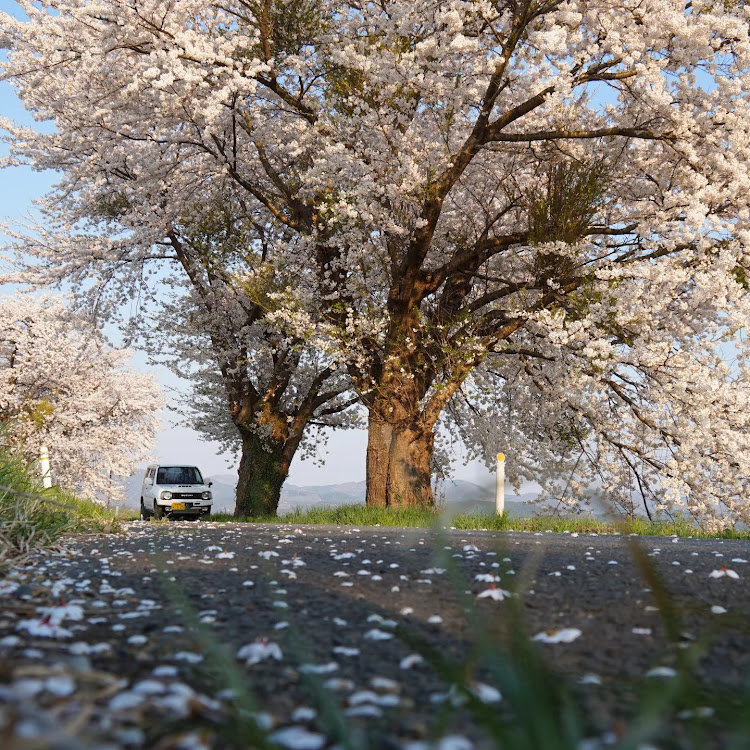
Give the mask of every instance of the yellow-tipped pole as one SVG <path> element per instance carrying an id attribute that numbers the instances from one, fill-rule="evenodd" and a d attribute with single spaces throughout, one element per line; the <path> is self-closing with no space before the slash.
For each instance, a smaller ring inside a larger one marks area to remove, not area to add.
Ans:
<path id="1" fill-rule="evenodd" d="M 497 515 L 501 515 L 504 511 L 505 503 L 505 495 L 504 491 L 505 479 L 505 455 L 502 453 L 498 453 L 497 456 L 496 479 L 496 487 L 495 510 Z"/>
<path id="2" fill-rule="evenodd" d="M 39 464 L 44 488 L 50 488 L 52 485 L 50 470 L 50 464 L 48 448 L 45 446 L 41 446 L 40 451 L 40 457 Z"/>

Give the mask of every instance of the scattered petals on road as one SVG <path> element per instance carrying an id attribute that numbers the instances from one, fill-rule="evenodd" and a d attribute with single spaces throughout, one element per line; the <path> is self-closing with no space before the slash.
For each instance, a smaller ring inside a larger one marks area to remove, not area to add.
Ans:
<path id="1" fill-rule="evenodd" d="M 428 530 L 328 528 L 257 525 L 171 523 L 166 527 L 137 522 L 124 535 L 71 544 L 65 554 L 36 557 L 34 565 L 13 570 L 0 583 L 0 604 L 7 607 L 5 628 L 0 628 L 0 659 L 9 666 L 7 685 L 0 684 L 0 700 L 23 727 L 51 714 L 46 708 L 78 701 L 82 691 L 98 691 L 94 709 L 112 729 L 96 729 L 98 745 L 148 749 L 157 745 L 141 727 L 189 719 L 202 729 L 177 728 L 163 746 L 219 750 L 212 733 L 216 723 L 245 710 L 237 683 L 209 687 L 201 675 L 216 668 L 214 648 L 227 649 L 244 685 L 263 686 L 262 700 L 248 713 L 279 747 L 336 746 L 304 685 L 315 683 L 359 732 L 383 726 L 393 747 L 485 747 L 481 729 L 464 717 L 429 742 L 418 724 L 442 703 L 460 718 L 479 700 L 493 705 L 503 698 L 490 673 L 466 657 L 471 632 L 463 608 L 472 604 L 490 627 L 502 621 L 507 608 L 493 604 L 516 594 L 515 585 L 499 588 L 500 578 L 517 583 L 527 628 L 538 642 L 567 645 L 542 651 L 571 683 L 590 686 L 586 693 L 602 701 L 621 671 L 624 652 L 638 678 L 670 675 L 652 666 L 664 657 L 665 644 L 655 599 L 636 571 L 624 540 L 586 535 L 559 535 L 450 532 L 438 540 Z M 682 599 L 724 559 L 739 567 L 749 557 L 741 542 L 711 542 L 714 547 L 683 539 L 675 547 L 657 539 L 642 542 Z M 745 579 L 721 566 L 731 585 L 712 584 L 686 629 L 686 645 L 701 637 L 704 622 L 723 629 L 747 615 Z M 419 641 L 424 640 L 452 662 L 470 665 L 460 688 L 440 677 Z M 161 588 L 167 581 L 184 591 L 192 609 L 183 613 Z M 468 584 L 465 592 L 455 590 L 454 568 Z M 568 622 L 587 623 L 585 640 Z M 530 556 L 541 563 L 528 576 Z M 609 645 L 609 656 L 599 653 L 602 640 Z M 732 661 L 722 672 L 743 669 Z M 614 727 L 602 726 L 602 738 Z M 731 608 L 735 616 L 719 618 Z"/>

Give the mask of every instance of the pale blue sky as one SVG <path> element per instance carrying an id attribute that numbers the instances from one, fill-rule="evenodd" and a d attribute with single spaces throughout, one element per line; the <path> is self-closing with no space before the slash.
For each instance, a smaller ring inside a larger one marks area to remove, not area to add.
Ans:
<path id="1" fill-rule="evenodd" d="M 289 482 L 296 485 L 330 484 L 363 480 L 365 476 L 366 434 L 363 430 L 331 433 L 326 450 L 321 450 L 320 458 L 325 458 L 325 466 L 319 466 L 316 461 L 296 459 L 291 467 Z M 207 475 L 236 472 L 236 465 L 230 456 L 218 456 L 216 446 L 201 440 L 194 431 L 173 426 L 168 409 L 163 416 L 164 428 L 158 439 L 154 455 L 155 460 L 199 465 Z M 17 221 L 34 214 L 34 201 L 41 198 L 54 183 L 55 174 L 35 172 L 26 167 L 0 168 L 0 222 Z M 33 124 L 33 120 L 25 111 L 9 85 L 0 81 L 0 115 L 28 125 Z M 493 480 L 489 473 L 477 463 L 464 468 L 457 459 L 456 477 L 488 485 Z M 155 373 L 160 383 L 165 387 L 176 388 L 176 379 L 162 368 L 148 366 L 143 355 L 136 355 L 134 365 L 141 371 Z M 11 0 L 0 0 L 0 10 L 15 14 L 18 6 Z M 0 143 L 0 156 L 7 155 L 7 145 Z"/>

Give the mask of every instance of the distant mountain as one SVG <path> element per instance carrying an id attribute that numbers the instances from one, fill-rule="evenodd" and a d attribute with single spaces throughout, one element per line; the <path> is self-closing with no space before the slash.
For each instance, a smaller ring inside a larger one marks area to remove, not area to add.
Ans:
<path id="1" fill-rule="evenodd" d="M 299 487 L 294 485 L 285 485 L 282 490 L 279 506 L 279 513 L 292 511 L 297 507 L 306 508 L 313 507 L 350 505 L 365 504 L 366 483 L 362 481 L 337 484 Z"/>
<path id="2" fill-rule="evenodd" d="M 300 486 L 284 484 L 278 510 L 280 514 L 289 512 L 298 507 L 305 509 L 315 507 L 334 507 L 342 505 L 365 504 L 366 481 L 324 485 Z M 490 489 L 464 480 L 454 480 L 438 486 L 437 500 L 449 514 L 475 512 L 492 513 L 494 509 L 494 487 Z M 235 504 L 236 475 L 223 474 L 205 477 L 211 482 L 214 499 L 214 512 L 232 512 Z M 525 502 L 535 497 L 534 492 L 518 496 L 506 496 L 506 508 L 512 516 L 529 516 L 534 508 Z M 127 479 L 127 499 L 124 506 L 138 509 L 143 472 Z"/>
<path id="3" fill-rule="evenodd" d="M 285 484 L 282 491 L 278 510 L 280 514 L 292 511 L 298 507 L 305 509 L 313 507 L 333 507 L 344 505 L 365 504 L 366 481 L 324 485 L 300 486 Z M 474 512 L 490 513 L 494 512 L 494 488 L 489 490 L 471 482 L 463 480 L 454 480 L 438 487 L 438 501 L 450 514 Z M 227 481 L 233 479 L 229 474 L 212 477 L 216 509 L 224 507 L 231 512 L 234 507 L 234 495 L 236 483 Z M 506 508 L 512 516 L 523 516 L 530 515 L 533 509 L 526 503 L 537 495 L 534 493 L 527 493 L 521 496 L 506 496 Z"/>

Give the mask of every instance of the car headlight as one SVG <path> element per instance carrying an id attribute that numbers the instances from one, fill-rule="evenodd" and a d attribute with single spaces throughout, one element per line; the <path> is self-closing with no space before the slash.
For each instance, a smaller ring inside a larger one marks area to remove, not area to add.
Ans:
<path id="1" fill-rule="evenodd" d="M 166 500 L 171 500 L 173 494 L 169 491 L 162 491 L 160 494 L 161 499 Z"/>
<path id="2" fill-rule="evenodd" d="M 212 497 L 212 493 L 209 491 L 204 491 L 201 496 L 203 500 L 210 500 Z"/>

